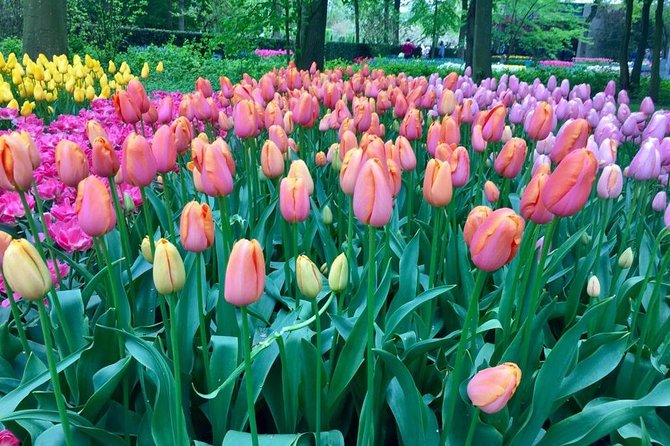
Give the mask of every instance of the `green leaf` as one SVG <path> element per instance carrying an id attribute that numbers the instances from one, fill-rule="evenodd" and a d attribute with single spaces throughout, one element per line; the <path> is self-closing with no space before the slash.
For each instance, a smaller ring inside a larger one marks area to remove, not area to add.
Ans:
<path id="1" fill-rule="evenodd" d="M 224 336 L 212 336 L 211 341 L 213 350 L 210 363 L 212 383 L 210 388 L 215 388 L 222 384 L 225 380 L 232 372 L 236 368 L 238 355 L 238 339 L 234 337 Z M 214 444 L 220 444 L 223 440 L 224 435 L 228 428 L 228 417 L 234 389 L 234 383 L 221 391 L 218 396 L 209 402 L 210 412 L 211 410 L 210 419 L 214 436 Z"/>
<path id="2" fill-rule="evenodd" d="M 112 396 L 118 385 L 124 377 L 131 362 L 131 357 L 126 357 L 110 365 L 99 370 L 93 377 L 93 385 L 95 389 L 95 393 L 89 399 L 84 406 L 80 413 L 84 417 L 88 419 L 95 419 L 102 409 Z"/>
<path id="3" fill-rule="evenodd" d="M 315 440 L 315 434 L 311 433 L 305 433 L 303 434 L 280 434 L 258 435 L 259 446 L 310 446 L 314 444 Z M 224 439 L 222 446 L 243 446 L 252 445 L 252 439 L 251 434 L 244 432 L 232 431 L 228 431 Z M 345 446 L 344 438 L 341 432 L 335 430 L 321 433 L 321 444 L 331 446 Z"/>
<path id="4" fill-rule="evenodd" d="M 416 295 L 418 276 L 418 271 L 417 266 L 419 254 L 419 243 L 420 235 L 418 232 L 407 245 L 400 258 L 399 267 L 399 273 L 403 279 L 399 283 L 399 288 L 392 301 L 389 308 L 389 313 L 393 313 L 398 308 L 404 304 L 413 300 Z"/>
<path id="5" fill-rule="evenodd" d="M 442 286 L 433 288 L 424 292 L 415 298 L 403 305 L 395 311 L 387 315 L 384 333 L 385 331 L 385 338 L 394 333 L 399 324 L 410 314 L 417 308 L 423 304 L 435 298 L 441 294 L 455 287 L 453 286 Z"/>

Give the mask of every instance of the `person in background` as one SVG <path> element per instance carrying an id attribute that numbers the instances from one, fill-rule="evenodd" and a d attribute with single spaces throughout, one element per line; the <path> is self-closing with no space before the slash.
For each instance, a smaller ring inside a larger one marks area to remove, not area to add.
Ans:
<path id="1" fill-rule="evenodd" d="M 408 37 L 403 45 L 402 44 L 401 50 L 404 55 L 404 58 L 407 59 L 411 58 L 416 48 L 415 45 L 411 42 L 409 38 Z"/>
<path id="2" fill-rule="evenodd" d="M 441 41 L 439 42 L 438 53 L 438 58 L 442 59 L 443 58 L 445 57 L 445 46 L 443 41 Z"/>

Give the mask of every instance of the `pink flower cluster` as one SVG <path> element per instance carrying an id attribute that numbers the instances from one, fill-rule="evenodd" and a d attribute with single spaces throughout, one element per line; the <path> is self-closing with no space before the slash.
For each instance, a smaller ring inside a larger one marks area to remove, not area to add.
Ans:
<path id="1" fill-rule="evenodd" d="M 575 63 L 573 62 L 568 61 L 552 60 L 543 60 L 539 62 L 540 67 L 541 66 L 550 67 L 559 67 L 563 68 L 574 67 Z"/>
<path id="2" fill-rule="evenodd" d="M 268 58 L 280 56 L 284 56 L 287 54 L 287 50 L 283 49 L 278 50 L 268 49 L 256 49 L 255 52 L 256 55 L 261 58 Z M 293 54 L 293 52 L 289 50 L 289 54 Z"/>
<path id="3" fill-rule="evenodd" d="M 603 64 L 612 63 L 613 59 L 606 58 L 586 57 L 575 57 L 571 60 L 576 63 L 582 63 Z"/>

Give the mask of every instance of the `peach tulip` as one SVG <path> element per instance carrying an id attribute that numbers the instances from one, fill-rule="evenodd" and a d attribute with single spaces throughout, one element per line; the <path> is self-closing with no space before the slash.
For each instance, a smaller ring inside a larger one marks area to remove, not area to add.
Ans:
<path id="1" fill-rule="evenodd" d="M 0 188 L 9 191 L 19 190 L 24 191 L 29 189 L 33 180 L 33 172 L 34 166 L 32 160 L 29 146 L 23 143 L 23 142 L 16 132 L 10 134 L 0 135 Z"/>
<path id="2" fill-rule="evenodd" d="M 183 154 L 188 148 L 193 138 L 193 129 L 192 125 L 189 120 L 184 117 L 178 117 L 171 125 L 170 127 L 175 136 L 175 141 L 178 154 Z"/>
<path id="3" fill-rule="evenodd" d="M 513 179 L 519 174 L 524 164 L 527 152 L 527 145 L 525 140 L 521 138 L 512 138 L 503 146 L 495 160 L 494 165 L 495 171 L 500 175 L 506 178 Z"/>
<path id="4" fill-rule="evenodd" d="M 89 176 L 80 182 L 78 186 L 77 195 L 75 206 L 79 225 L 85 233 L 92 237 L 96 237 L 101 236 L 109 232 L 115 227 L 117 220 L 110 193 L 106 186 L 96 176 Z"/>
<path id="5" fill-rule="evenodd" d="M 490 142 L 497 142 L 501 140 L 505 126 L 505 119 L 507 111 L 504 104 L 498 104 L 487 112 L 485 113 L 482 124 L 482 136 L 485 141 Z"/>
<path id="6" fill-rule="evenodd" d="M 140 121 L 142 113 L 137 105 L 133 101 L 129 93 L 124 90 L 120 90 L 112 96 L 112 103 L 119 117 L 124 123 L 131 124 L 135 124 Z"/>
<path id="7" fill-rule="evenodd" d="M 356 183 L 362 163 L 363 153 L 362 149 L 356 148 L 357 149 L 350 150 L 345 157 L 340 170 L 339 181 L 343 192 L 348 195 L 353 195 Z"/>
<path id="8" fill-rule="evenodd" d="M 132 132 L 126 138 L 123 144 L 123 154 L 121 166 L 121 174 L 124 181 L 129 184 L 139 187 L 144 187 L 150 185 L 157 172 L 156 162 L 150 146 L 148 142 L 144 137 Z"/>
<path id="9" fill-rule="evenodd" d="M 233 111 L 234 133 L 237 138 L 244 139 L 257 136 L 259 132 L 257 121 L 255 104 L 252 101 L 244 99 L 237 103 L 234 108 Z"/>
<path id="10" fill-rule="evenodd" d="M 527 135 L 532 139 L 537 141 L 546 139 L 553 128 L 554 124 L 553 107 L 546 102 L 541 102 L 536 105 L 534 110 L 530 112 L 530 117 L 526 120 L 524 128 Z"/>
<path id="11" fill-rule="evenodd" d="M 574 150 L 586 147 L 587 140 L 589 135 L 590 127 L 587 120 L 582 118 L 568 121 L 558 130 L 550 156 L 553 163 L 560 163 L 567 154 Z"/>
<path id="12" fill-rule="evenodd" d="M 161 173 L 166 173 L 176 169 L 177 151 L 175 135 L 167 125 L 162 125 L 154 133 L 151 145 L 152 152 L 156 161 L 157 171 Z"/>
<path id="13" fill-rule="evenodd" d="M 423 196 L 428 203 L 435 207 L 443 207 L 448 205 L 452 198 L 453 191 L 451 173 L 451 168 L 448 162 L 435 159 L 431 159 L 428 163 L 426 167 L 423 185 Z"/>
<path id="14" fill-rule="evenodd" d="M 258 301 L 264 292 L 265 280 L 265 259 L 260 244 L 254 239 L 250 240 L 242 239 L 235 243 L 230 254 L 226 271 L 225 280 L 224 296 L 226 301 L 237 306 L 246 306 Z"/>
<path id="15" fill-rule="evenodd" d="M 482 270 L 491 272 L 500 268 L 512 260 L 518 249 L 522 239 L 525 221 L 510 208 L 501 208 L 493 212 L 483 221 L 478 226 L 472 235 L 469 245 L 472 260 L 475 265 Z"/>
<path id="16" fill-rule="evenodd" d="M 263 145 L 261 152 L 261 165 L 263 173 L 267 178 L 276 178 L 282 175 L 284 171 L 284 158 L 280 150 L 274 142 L 268 139 Z"/>
<path id="17" fill-rule="evenodd" d="M 75 187 L 85 178 L 89 175 L 89 168 L 88 161 L 84 152 L 79 145 L 71 141 L 64 139 L 57 144 L 55 151 L 55 164 L 58 175 L 61 181 L 68 186 Z"/>
<path id="18" fill-rule="evenodd" d="M 119 170 L 120 163 L 116 152 L 109 141 L 103 137 L 96 137 L 92 143 L 91 170 L 93 174 L 104 177 L 114 177 Z"/>
<path id="19" fill-rule="evenodd" d="M 522 373 L 519 367 L 515 363 L 508 362 L 495 367 L 486 368 L 478 372 L 469 382 L 467 386 L 467 394 L 473 404 L 487 414 L 492 414 L 501 411 L 514 394 L 521 380 Z"/>
<path id="20" fill-rule="evenodd" d="M 405 137 L 411 141 L 416 140 L 421 138 L 422 134 L 422 120 L 420 110 L 413 108 L 408 111 L 400 125 L 399 134 Z"/>
<path id="21" fill-rule="evenodd" d="M 201 252 L 212 246 L 214 238 L 214 226 L 211 209 L 207 204 L 201 204 L 195 201 L 191 201 L 184 206 L 180 220 L 180 238 L 182 245 L 187 251 L 194 252 Z"/>
<path id="22" fill-rule="evenodd" d="M 466 220 L 463 230 L 463 234 L 465 243 L 469 246 L 471 241 L 472 237 L 477 229 L 481 224 L 493 211 L 490 207 L 484 206 L 477 206 L 471 210 Z"/>
<path id="23" fill-rule="evenodd" d="M 287 176 L 301 178 L 308 193 L 310 196 L 314 191 L 314 183 L 312 177 L 306 164 L 303 160 L 299 159 L 292 162 L 290 166 L 289 171 Z"/>
<path id="24" fill-rule="evenodd" d="M 545 224 L 552 220 L 554 216 L 545 206 L 542 201 L 543 192 L 549 177 L 548 173 L 541 171 L 535 174 L 524 190 L 521 198 L 520 207 L 521 216 L 532 221 L 537 224 Z"/>
<path id="25" fill-rule="evenodd" d="M 203 143 L 197 143 L 192 150 L 194 182 L 197 190 L 211 196 L 216 197 L 229 195 L 233 189 L 233 177 L 235 173 L 233 160 L 227 145 L 222 139 L 217 138 L 215 142 L 211 144 Z"/>
<path id="26" fill-rule="evenodd" d="M 392 213 L 393 205 L 392 192 L 385 171 L 387 167 L 382 165 L 380 160 L 376 158 L 369 158 L 362 167 L 359 173 L 354 190 L 353 199 L 353 203 L 354 213 L 357 219 L 363 223 L 376 227 L 381 227 L 388 223 Z"/>
<path id="27" fill-rule="evenodd" d="M 289 176 L 282 179 L 280 186 L 280 192 L 279 196 L 280 206 L 280 210 L 283 217 L 287 222 L 294 223 L 305 221 L 309 215 L 310 209 L 310 204 L 309 193 L 303 179 L 299 177 Z"/>
<path id="28" fill-rule="evenodd" d="M 87 137 L 92 145 L 96 138 L 101 137 L 108 138 L 106 132 L 102 126 L 98 122 L 94 120 L 88 120 L 86 124 L 86 128 L 85 129 Z"/>
<path id="29" fill-rule="evenodd" d="M 500 196 L 500 192 L 497 186 L 491 181 L 486 181 L 484 185 L 484 191 L 486 199 L 489 203 L 493 204 L 497 202 Z"/>
<path id="30" fill-rule="evenodd" d="M 558 216 L 565 217 L 576 214 L 585 204 L 589 197 L 598 167 L 598 163 L 594 154 L 587 149 L 578 149 L 569 153 L 558 165 L 545 184 L 542 196 L 542 202 L 549 211 Z"/>

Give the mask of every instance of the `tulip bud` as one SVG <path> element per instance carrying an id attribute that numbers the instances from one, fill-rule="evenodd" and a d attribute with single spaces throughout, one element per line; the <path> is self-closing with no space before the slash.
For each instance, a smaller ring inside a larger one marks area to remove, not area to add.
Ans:
<path id="1" fill-rule="evenodd" d="M 156 161 L 149 144 L 144 137 L 132 132 L 126 138 L 123 144 L 123 157 L 121 167 L 122 175 L 125 182 L 134 186 L 141 187 L 149 186 L 156 175 L 157 171 Z"/>
<path id="2" fill-rule="evenodd" d="M 235 243 L 230 254 L 226 271 L 224 296 L 227 302 L 237 306 L 244 306 L 249 305 L 259 300 L 263 293 L 265 284 L 265 261 L 259 242 L 255 240 L 240 239 Z"/>
<path id="3" fill-rule="evenodd" d="M 665 191 L 659 191 L 655 196 L 652 201 L 652 209 L 657 212 L 664 212 L 666 208 L 667 202 L 667 195 Z"/>
<path id="4" fill-rule="evenodd" d="M 151 250 L 151 244 L 149 239 L 149 235 L 145 236 L 141 243 L 141 252 L 143 256 L 144 259 L 149 263 L 153 263 L 153 256 Z"/>
<path id="5" fill-rule="evenodd" d="M 298 286 L 301 292 L 305 297 L 314 299 L 320 293 L 322 286 L 322 276 L 316 265 L 305 255 L 301 255 L 297 257 L 296 266 L 296 275 Z"/>
<path id="6" fill-rule="evenodd" d="M 328 277 L 329 286 L 333 292 L 337 293 L 345 290 L 348 284 L 348 279 L 349 271 L 348 260 L 345 254 L 342 253 L 336 257 L 332 263 Z"/>
<path id="7" fill-rule="evenodd" d="M 268 178 L 276 178 L 282 175 L 284 171 L 284 158 L 280 150 L 272 140 L 268 140 L 263 145 L 261 152 L 261 164 L 263 175 Z"/>
<path id="8" fill-rule="evenodd" d="M 28 300 L 36 300 L 42 298 L 52 288 L 52 280 L 48 269 L 45 263 L 33 245 L 25 239 L 15 239 L 10 242 L 4 254 L 2 265 L 4 276 L 12 290 Z"/>
<path id="9" fill-rule="evenodd" d="M 3 259 L 4 258 L 4 254 L 9 245 L 13 239 L 11 235 L 6 232 L 2 231 L 0 231 L 0 268 L 2 267 Z"/>
<path id="10" fill-rule="evenodd" d="M 589 278 L 587 285 L 587 293 L 589 297 L 596 298 L 600 296 L 600 294 L 601 288 L 599 280 L 596 275 L 594 275 Z"/>
<path id="11" fill-rule="evenodd" d="M 423 195 L 427 202 L 433 206 L 438 207 L 443 207 L 449 204 L 452 198 L 453 190 L 452 181 L 451 168 L 448 162 L 435 159 L 431 159 L 427 164 L 424 178 L 423 189 Z"/>
<path id="12" fill-rule="evenodd" d="M 467 386 L 467 390 L 468 396 L 474 405 L 479 408 L 484 412 L 490 414 L 498 412 L 504 408 L 507 403 L 513 396 L 521 380 L 521 370 L 516 364 L 509 362 L 495 367 L 487 368 L 480 371 L 471 379 Z"/>
<path id="13" fill-rule="evenodd" d="M 280 183 L 280 195 L 279 193 L 280 209 L 283 217 L 287 222 L 294 223 L 305 221 L 309 215 L 310 205 L 309 194 L 302 178 L 292 177 L 289 176 L 282 179 Z"/>
<path id="14" fill-rule="evenodd" d="M 500 196 L 500 192 L 497 186 L 491 181 L 486 181 L 484 187 L 484 191 L 486 199 L 489 203 L 493 204 L 497 202 Z"/>
<path id="15" fill-rule="evenodd" d="M 627 269 L 630 268 L 633 262 L 634 257 L 632 248 L 628 247 L 620 256 L 618 260 L 618 266 L 623 269 Z"/>
<path id="16" fill-rule="evenodd" d="M 153 278 L 156 289 L 159 293 L 165 295 L 174 293 L 179 291 L 184 287 L 185 281 L 185 269 L 183 261 L 176 247 L 166 239 L 161 239 L 156 242 L 155 249 L 153 273 Z"/>
<path id="17" fill-rule="evenodd" d="M 325 205 L 322 210 L 322 220 L 325 225 L 329 225 L 332 224 L 333 219 L 333 215 L 332 211 L 328 205 Z"/>
<path id="18" fill-rule="evenodd" d="M 623 187 L 623 175 L 619 166 L 615 164 L 609 164 L 603 168 L 597 184 L 597 194 L 602 199 L 607 199 L 616 198 L 621 194 Z"/>
<path id="19" fill-rule="evenodd" d="M 129 214 L 134 212 L 136 211 L 136 207 L 133 198 L 128 193 L 124 193 L 123 196 L 122 206 L 124 211 Z"/>
<path id="20" fill-rule="evenodd" d="M 93 174 L 105 177 L 114 177 L 119 170 L 120 163 L 116 152 L 109 141 L 103 137 L 96 137 L 92 142 L 92 161 L 91 170 Z"/>
<path id="21" fill-rule="evenodd" d="M 207 204 L 200 204 L 194 201 L 187 203 L 182 212 L 180 220 L 180 238 L 182 245 L 187 251 L 194 252 L 201 252 L 212 246 L 214 238 L 214 225 L 212 215 L 210 208 Z"/>
<path id="22" fill-rule="evenodd" d="M 363 223 L 376 227 L 381 227 L 388 223 L 392 213 L 393 207 L 393 203 L 392 192 L 385 172 L 386 166 L 382 166 L 381 162 L 376 158 L 371 158 L 366 161 L 360 171 L 354 188 L 353 201 L 354 213 L 357 219 Z"/>
<path id="23" fill-rule="evenodd" d="M 480 223 L 472 235 L 469 246 L 473 263 L 479 268 L 485 271 L 495 271 L 511 261 L 517 252 L 523 236 L 523 231 L 525 224 L 524 220 L 512 210 L 507 208 L 502 208 L 493 212 Z"/>
<path id="24" fill-rule="evenodd" d="M 117 220 L 110 193 L 101 180 L 94 176 L 89 176 L 80 182 L 78 186 L 75 206 L 79 225 L 86 234 L 92 237 L 97 237 L 105 234 L 109 232 L 115 227 Z"/>
<path id="25" fill-rule="evenodd" d="M 71 141 L 63 139 L 57 145 L 55 151 L 55 164 L 58 175 L 62 182 L 68 186 L 75 187 L 85 178 L 89 175 L 89 168 L 87 159 L 85 154 L 79 145 Z"/>

